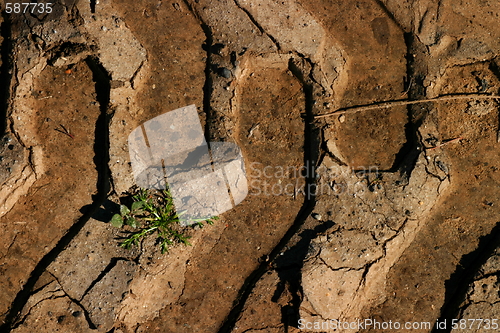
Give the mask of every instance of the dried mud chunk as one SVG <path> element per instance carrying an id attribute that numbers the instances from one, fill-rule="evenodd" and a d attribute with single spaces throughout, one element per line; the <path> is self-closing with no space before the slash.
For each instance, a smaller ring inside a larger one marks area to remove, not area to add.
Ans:
<path id="1" fill-rule="evenodd" d="M 302 285 L 304 292 L 304 300 L 300 306 L 307 311 L 301 312 L 301 318 L 306 318 L 308 313 L 319 313 L 324 318 L 340 318 L 345 309 L 349 307 L 349 303 L 354 297 L 358 288 L 363 275 L 363 270 L 351 270 L 347 269 L 333 270 L 324 265 L 310 264 L 306 264 L 303 269 L 302 280 Z M 334 285 L 331 281 L 335 281 Z"/>
<path id="2" fill-rule="evenodd" d="M 87 294 L 82 301 L 82 305 L 86 308 L 92 321 L 100 330 L 107 331 L 111 329 L 114 323 L 115 317 L 115 311 L 120 305 L 123 298 L 128 291 L 128 286 L 134 275 L 136 264 L 132 262 L 120 260 L 100 281 L 96 283 L 94 287 Z"/>
<path id="3" fill-rule="evenodd" d="M 261 280 L 257 283 L 248 300 L 245 304 L 245 308 L 241 316 L 237 322 L 232 333 L 255 332 L 282 332 L 282 330 L 273 329 L 270 327 L 278 327 L 282 324 L 283 316 L 286 318 L 286 314 L 283 314 L 284 307 L 290 300 L 290 294 L 285 290 L 279 299 L 275 301 L 276 295 L 276 281 L 280 279 L 279 275 L 275 270 L 267 274 L 264 275 Z M 266 308 L 265 312 L 259 311 Z"/>
<path id="4" fill-rule="evenodd" d="M 498 295 L 499 291 L 498 279 L 497 276 L 490 276 L 473 282 L 473 290 L 471 295 L 470 300 L 476 303 L 483 302 L 496 303 L 499 299 Z"/>
<path id="5" fill-rule="evenodd" d="M 83 18 L 85 22 L 83 29 L 94 38 L 99 48 L 98 56 L 100 61 L 112 78 L 113 80 L 128 81 L 132 79 L 137 70 L 146 59 L 146 51 L 134 35 L 123 23 L 121 19 L 110 13 L 117 13 L 109 3 L 102 3 L 98 13 L 92 13 L 89 6 L 82 3 L 77 5 L 80 14 Z M 95 21 L 93 17 L 98 17 Z"/>
<path id="6" fill-rule="evenodd" d="M 467 292 L 465 300 L 457 309 L 460 314 L 456 319 L 458 323 L 465 321 L 469 323 L 473 320 L 479 318 L 491 319 L 498 318 L 500 311 L 500 288 L 498 279 L 498 275 L 500 271 L 500 248 L 497 248 L 494 252 L 482 266 L 478 271 L 475 278 L 467 287 Z M 486 331 L 487 324 L 485 320 L 482 324 L 477 321 L 474 326 L 474 330 L 469 330 L 472 332 L 479 332 Z M 494 322 L 490 322 L 490 326 Z M 478 327 L 484 330 L 477 329 Z"/>
<path id="7" fill-rule="evenodd" d="M 362 112 L 346 115 L 343 122 L 336 121 L 329 127 L 324 132 L 328 148 L 332 154 L 349 166 L 356 169 L 361 168 L 367 168 L 375 166 L 383 170 L 389 169 L 393 166 L 396 156 L 401 149 L 406 140 L 405 135 L 405 126 L 407 122 L 407 115 L 404 107 L 399 107 L 386 110 L 378 110 Z"/>
<path id="8" fill-rule="evenodd" d="M 460 329 L 459 325 L 458 329 L 454 329 L 450 332 L 468 332 L 472 333 L 481 332 L 492 332 L 493 323 L 490 318 L 497 319 L 500 312 L 500 303 L 491 304 L 484 302 L 471 304 L 464 312 L 463 316 L 461 320 L 465 320 L 468 328 L 472 320 L 476 320 L 472 329 Z M 477 329 L 479 322 L 479 318 L 484 318 L 480 329 Z M 489 323 L 490 330 L 486 328 Z M 488 322 L 485 320 L 488 319 Z M 497 324 L 499 323 L 495 321 Z M 460 321 L 457 322 L 460 323 Z"/>
<path id="9" fill-rule="evenodd" d="M 46 270 L 56 277 L 67 294 L 74 299 L 80 299 L 85 296 L 85 292 L 106 268 L 110 263 L 113 257 L 123 257 L 128 256 L 133 257 L 135 253 L 123 250 L 115 242 L 103 241 L 105 239 L 109 239 L 113 236 L 112 231 L 107 224 L 91 219 L 68 247 L 56 258 Z"/>
<path id="10" fill-rule="evenodd" d="M 76 316 L 72 314 L 83 312 L 81 308 L 67 297 L 59 297 L 57 298 L 44 300 L 36 304 L 31 310 L 29 314 L 21 325 L 10 332 L 15 333 L 48 332 L 65 332 L 80 333 L 95 332 L 95 330 L 90 329 L 89 325 L 84 316 L 80 315 Z"/>
<path id="11" fill-rule="evenodd" d="M 381 246 L 377 246 L 376 242 L 372 236 L 367 233 L 351 230 L 338 232 L 328 236 L 328 241 L 320 245 L 321 248 L 319 256 L 327 265 L 333 269 L 347 268 L 358 269 L 375 260 L 381 257 L 383 253 Z"/>

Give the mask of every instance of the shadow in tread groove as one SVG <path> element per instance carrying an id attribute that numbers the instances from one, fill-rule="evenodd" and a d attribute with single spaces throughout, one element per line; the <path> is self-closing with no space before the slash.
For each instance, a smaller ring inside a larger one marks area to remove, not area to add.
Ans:
<path id="1" fill-rule="evenodd" d="M 251 294 L 257 283 L 268 270 L 271 263 L 273 263 L 291 239 L 299 230 L 307 218 L 312 212 L 315 206 L 315 195 L 314 191 L 316 183 L 316 178 L 315 167 L 318 155 L 319 143 L 318 131 L 313 124 L 313 108 L 314 102 L 312 85 L 307 81 L 311 79 L 290 61 L 289 68 L 293 74 L 302 84 L 305 97 L 304 136 L 304 164 L 306 172 L 305 198 L 301 208 L 298 213 L 293 223 L 278 243 L 268 255 L 268 260 L 263 260 L 258 267 L 245 280 L 240 290 L 231 310 L 223 323 L 217 333 L 231 333 L 241 314 L 245 304 Z"/>
<path id="2" fill-rule="evenodd" d="M 310 245 L 311 241 L 335 225 L 333 221 L 327 221 L 316 226 L 312 229 L 305 230 L 300 234 L 301 238 L 296 244 L 285 252 L 276 261 L 276 269 L 279 279 L 275 292 L 271 300 L 276 303 L 284 291 L 287 285 L 292 296 L 291 304 L 282 307 L 282 322 L 285 326 L 285 330 L 289 327 L 294 327 L 298 328 L 298 324 L 300 317 L 299 308 L 302 300 L 301 297 L 302 293 L 301 278 L 303 263 L 310 249 Z"/>
<path id="3" fill-rule="evenodd" d="M 13 68 L 12 60 L 11 56 L 12 52 L 11 27 L 9 19 L 6 13 L 2 12 L 3 23 L 0 27 L 0 35 L 3 39 L 2 43 L 0 46 L 0 57 L 1 61 L 0 74 L 0 138 L 5 134 L 7 122 L 7 117 L 10 95 L 11 84 Z"/>
<path id="4" fill-rule="evenodd" d="M 453 319 L 458 317 L 461 307 L 461 303 L 465 300 L 468 289 L 474 278 L 481 268 L 496 250 L 500 245 L 500 222 L 499 221 L 488 235 L 481 237 L 477 249 L 470 253 L 463 256 L 460 261 L 450 279 L 446 281 L 445 286 L 446 290 L 444 303 L 441 309 L 441 313 L 439 318 L 439 322 L 446 320 L 449 322 Z M 440 329 L 434 328 L 432 332 L 451 332 L 451 325 L 445 329 Z"/>
<path id="5" fill-rule="evenodd" d="M 205 138 L 208 143 L 212 141 L 210 136 L 211 130 L 210 123 L 213 112 L 211 106 L 211 99 L 213 90 L 212 69 L 212 56 L 214 49 L 218 46 L 213 44 L 213 36 L 211 27 L 204 23 L 199 14 L 193 7 L 188 0 L 184 0 L 184 2 L 190 11 L 194 16 L 197 20 L 206 38 L 204 43 L 203 48 L 206 52 L 205 75 L 205 81 L 203 89 L 203 110 L 205 114 Z"/>
<path id="6" fill-rule="evenodd" d="M 413 105 L 407 105 L 408 122 L 405 126 L 405 131 L 406 141 L 396 155 L 394 163 L 389 172 L 394 172 L 399 171 L 402 178 L 399 185 L 406 185 L 416 164 L 419 156 L 422 150 L 422 146 L 418 131 L 425 117 L 429 111 L 429 106 L 422 104 L 417 107 Z M 426 53 L 422 50 L 423 45 L 413 33 L 405 33 L 404 36 L 407 49 L 406 62 L 407 60 L 407 82 L 415 82 L 413 84 L 408 83 L 408 96 L 410 100 L 417 100 L 425 98 L 425 89 L 423 85 L 424 78 L 426 74 L 419 60 Z M 416 54 L 420 55 L 418 59 L 414 56 Z"/>
<path id="7" fill-rule="evenodd" d="M 93 203 L 85 211 L 75 224 L 70 227 L 66 233 L 59 241 L 54 248 L 50 251 L 40 260 L 31 273 L 27 281 L 16 296 L 6 316 L 4 323 L 0 327 L 0 332 L 8 333 L 14 328 L 19 315 L 31 295 L 34 287 L 40 277 L 47 268 L 71 242 L 78 234 L 92 216 L 106 199 L 110 188 L 108 163 L 109 159 L 109 118 L 107 113 L 109 104 L 110 92 L 110 77 L 102 66 L 96 59 L 89 58 L 85 61 L 93 73 L 93 78 L 96 88 L 97 99 L 100 104 L 101 113 L 98 118 L 96 124 L 94 148 L 95 155 L 94 161 L 98 174 L 97 189 L 97 193 L 93 198 Z M 87 319 L 90 329 L 96 329 L 95 325 Z"/>

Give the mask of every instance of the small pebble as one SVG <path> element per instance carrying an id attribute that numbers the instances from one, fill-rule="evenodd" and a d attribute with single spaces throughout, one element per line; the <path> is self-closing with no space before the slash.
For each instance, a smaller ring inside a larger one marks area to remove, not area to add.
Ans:
<path id="1" fill-rule="evenodd" d="M 231 74 L 232 75 L 230 70 L 226 68 L 221 68 L 219 72 L 220 76 L 221 76 L 227 79 L 231 78 Z"/>
<path id="2" fill-rule="evenodd" d="M 345 121 L 345 115 L 340 115 L 338 119 L 340 123 L 344 123 Z"/>
<path id="3" fill-rule="evenodd" d="M 322 216 L 321 215 L 317 213 L 313 213 L 311 216 L 315 219 L 319 221 L 323 220 L 322 219 Z"/>

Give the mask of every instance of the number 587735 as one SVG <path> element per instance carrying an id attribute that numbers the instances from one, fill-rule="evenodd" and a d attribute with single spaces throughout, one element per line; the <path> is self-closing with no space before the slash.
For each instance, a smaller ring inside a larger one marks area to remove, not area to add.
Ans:
<path id="1" fill-rule="evenodd" d="M 53 9 L 53 3 L 6 3 L 5 12 L 10 14 L 13 13 L 17 14 L 22 13 L 26 13 L 28 12 L 34 14 L 38 14 L 51 13 Z"/>

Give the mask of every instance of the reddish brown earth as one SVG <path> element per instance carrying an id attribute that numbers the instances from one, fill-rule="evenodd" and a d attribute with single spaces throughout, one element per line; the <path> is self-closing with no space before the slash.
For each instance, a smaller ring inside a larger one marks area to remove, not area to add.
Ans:
<path id="1" fill-rule="evenodd" d="M 498 202 L 499 180 L 498 105 L 494 98 L 500 90 L 498 11 L 497 2 L 347 1 L 147 0 L 142 2 L 101 0 L 54 3 L 54 12 L 41 17 L 5 13 L 6 3 L 1 3 L 0 109 L 5 123 L 0 144 L 0 233 L 4 240 L 0 250 L 0 331 L 5 332 L 346 332 L 377 331 L 371 327 L 334 330 L 331 326 L 315 329 L 312 323 L 348 322 L 373 318 L 379 321 L 430 323 L 422 330 L 430 332 L 437 321 L 457 319 L 498 318 Z M 107 222 L 136 189 L 130 162 L 127 140 L 129 133 L 144 122 L 162 114 L 195 103 L 207 141 L 233 142 L 241 148 L 250 192 L 242 203 L 222 214 L 212 227 L 185 229 L 193 246 L 176 245 L 162 255 L 151 237 L 129 251 L 117 246 L 126 229 L 116 229 Z M 382 331 L 409 331 L 395 328 Z"/>

